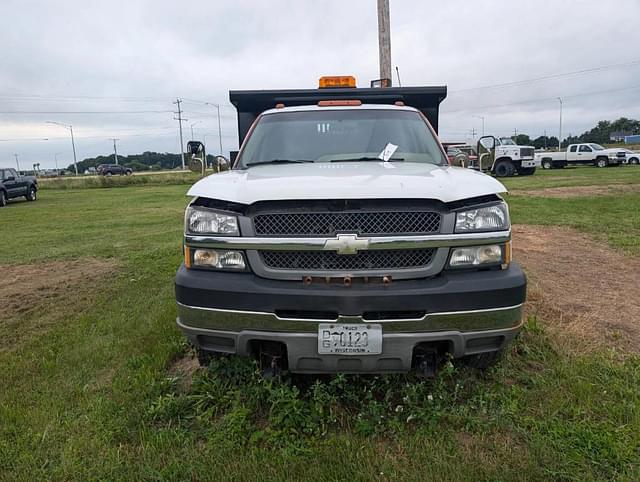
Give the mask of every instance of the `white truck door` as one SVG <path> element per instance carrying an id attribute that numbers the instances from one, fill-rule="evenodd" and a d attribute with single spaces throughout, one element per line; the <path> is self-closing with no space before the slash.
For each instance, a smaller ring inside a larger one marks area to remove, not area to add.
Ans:
<path id="1" fill-rule="evenodd" d="M 593 161 L 593 149 L 589 146 L 585 144 L 581 144 L 583 145 L 579 145 L 578 152 L 578 162 L 584 163 L 588 163 L 592 161 Z"/>
<path id="2" fill-rule="evenodd" d="M 569 146 L 566 153 L 566 160 L 569 162 L 577 162 L 579 158 L 577 150 L 578 146 L 574 144 Z"/>

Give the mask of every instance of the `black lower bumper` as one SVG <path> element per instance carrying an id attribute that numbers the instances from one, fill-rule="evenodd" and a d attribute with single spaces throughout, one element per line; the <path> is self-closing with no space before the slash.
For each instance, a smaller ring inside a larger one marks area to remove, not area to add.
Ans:
<path id="1" fill-rule="evenodd" d="M 271 313 L 292 312 L 330 312 L 348 316 L 358 316 L 373 312 L 394 312 L 423 311 L 433 313 L 485 310 L 520 305 L 526 300 L 526 277 L 518 264 L 512 263 L 506 270 L 445 272 L 435 278 L 395 281 L 388 285 L 355 285 L 349 286 L 318 284 L 305 285 L 301 282 L 263 279 L 250 273 L 219 273 L 201 270 L 187 270 L 182 264 L 177 273 L 175 282 L 177 302 L 192 307 Z"/>

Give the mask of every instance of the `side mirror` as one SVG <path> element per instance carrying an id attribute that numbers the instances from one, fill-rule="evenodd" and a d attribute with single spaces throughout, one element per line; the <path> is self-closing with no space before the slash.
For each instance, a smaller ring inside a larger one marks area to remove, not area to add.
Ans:
<path id="1" fill-rule="evenodd" d="M 187 144 L 187 151 L 191 156 L 189 163 L 189 169 L 194 172 L 199 172 L 204 176 L 206 165 L 205 159 L 206 159 L 205 147 L 203 143 L 199 141 L 189 141 Z"/>
<path id="2" fill-rule="evenodd" d="M 230 169 L 230 164 L 228 160 L 223 156 L 216 156 L 215 160 L 216 164 L 217 171 L 219 172 L 226 171 Z"/>
<path id="3" fill-rule="evenodd" d="M 494 136 L 482 136 L 478 141 L 479 147 L 481 146 L 486 150 L 491 150 L 495 148 L 496 144 L 496 140 Z"/>

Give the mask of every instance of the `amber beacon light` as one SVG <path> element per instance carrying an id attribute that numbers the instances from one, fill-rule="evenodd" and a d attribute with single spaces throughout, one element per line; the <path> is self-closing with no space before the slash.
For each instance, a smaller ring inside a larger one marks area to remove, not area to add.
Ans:
<path id="1" fill-rule="evenodd" d="M 355 77 L 351 76 L 324 76 L 319 79 L 319 88 L 340 88 L 347 87 L 356 88 L 356 81 Z"/>

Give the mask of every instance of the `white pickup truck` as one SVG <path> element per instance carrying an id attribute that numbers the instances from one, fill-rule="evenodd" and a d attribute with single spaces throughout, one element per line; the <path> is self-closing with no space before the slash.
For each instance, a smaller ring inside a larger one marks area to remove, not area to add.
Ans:
<path id="1" fill-rule="evenodd" d="M 187 192 L 193 198 L 185 214 L 184 259 L 175 278 L 179 328 L 196 348 L 201 363 L 217 353 L 256 357 L 266 374 L 284 370 L 300 373 L 383 373 L 415 370 L 428 377 L 448 354 L 481 369 L 491 364 L 521 329 L 527 279 L 518 264 L 511 262 L 511 229 L 507 205 L 500 195 L 507 190 L 498 180 L 479 172 L 450 165 L 436 135 L 439 103 L 446 95 L 446 87 L 360 88 L 352 87 L 305 90 L 233 91 L 229 95 L 237 110 L 241 148 L 230 170 L 201 179 Z"/>
<path id="2" fill-rule="evenodd" d="M 565 152 L 548 152 L 536 153 L 536 159 L 540 160 L 543 169 L 562 168 L 571 165 L 583 164 L 596 166 L 602 168 L 612 165 L 621 165 L 626 159 L 626 154 L 624 150 L 612 148 L 607 149 L 598 144 L 592 143 L 570 144 Z"/>

